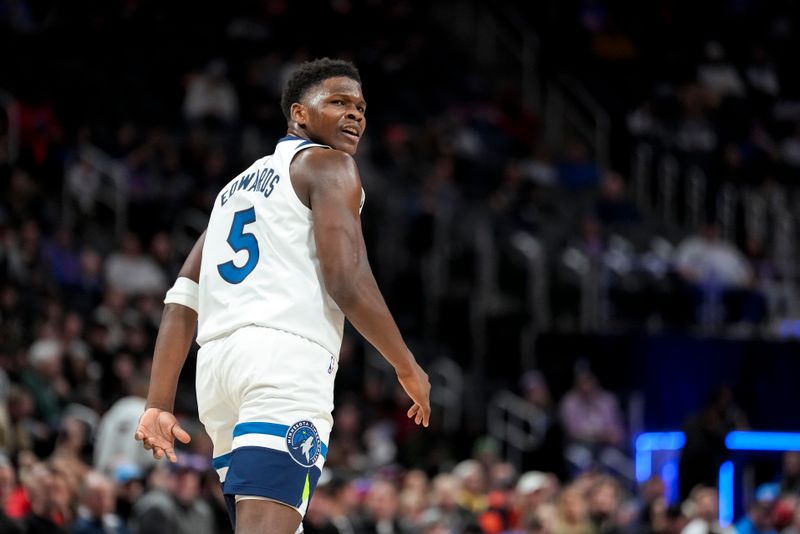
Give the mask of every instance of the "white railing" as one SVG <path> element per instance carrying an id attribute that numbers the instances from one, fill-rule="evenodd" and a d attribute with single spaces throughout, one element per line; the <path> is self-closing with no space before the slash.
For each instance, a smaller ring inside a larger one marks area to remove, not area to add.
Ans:
<path id="1" fill-rule="evenodd" d="M 85 165 L 98 178 L 98 182 L 93 201 L 110 209 L 114 215 L 114 233 L 117 238 L 121 237 L 127 229 L 128 219 L 128 204 L 127 200 L 128 190 L 128 173 L 126 167 L 120 162 L 112 158 L 95 146 L 85 145 L 78 149 L 75 165 Z M 74 223 L 77 216 L 75 206 L 78 199 L 76 193 L 72 191 L 69 176 L 64 181 L 62 197 L 62 212 L 65 224 L 70 225 Z"/>
<path id="2" fill-rule="evenodd" d="M 657 198 L 657 210 L 661 222 L 666 226 L 673 226 L 677 225 L 676 200 L 679 177 L 680 168 L 677 159 L 671 154 L 665 154 L 660 161 L 658 171 Z"/>
<path id="3" fill-rule="evenodd" d="M 546 253 L 540 241 L 527 232 L 519 231 L 512 236 L 511 243 L 526 258 L 526 268 L 527 282 L 526 287 L 529 322 L 523 333 L 521 344 L 523 358 L 529 366 L 535 365 L 535 343 L 537 335 L 549 328 L 551 321 L 549 294 L 549 272 Z"/>
<path id="4" fill-rule="evenodd" d="M 707 190 L 707 178 L 705 173 L 699 166 L 692 166 L 687 173 L 686 196 L 686 226 L 690 229 L 695 229 L 700 227 L 703 223 Z"/>
<path id="5" fill-rule="evenodd" d="M 737 218 L 738 220 L 737 212 L 739 192 L 736 186 L 730 183 L 726 183 L 722 187 L 717 197 L 717 216 L 721 237 L 730 242 L 735 242 L 736 238 Z"/>
<path id="6" fill-rule="evenodd" d="M 547 85 L 546 110 L 545 120 L 549 141 L 557 146 L 561 145 L 568 137 L 568 127 L 574 129 L 577 133 L 587 144 L 593 152 L 593 159 L 601 169 L 606 169 L 609 165 L 610 155 L 609 144 L 611 125 L 610 117 L 606 111 L 579 81 L 562 75 L 556 82 L 552 82 Z"/>
<path id="7" fill-rule="evenodd" d="M 505 390 L 496 393 L 490 402 L 487 411 L 487 427 L 489 434 L 499 442 L 506 459 L 518 468 L 522 468 L 523 453 L 533 450 L 542 442 L 547 426 L 547 415 L 533 404 L 509 391 Z"/>
<path id="8" fill-rule="evenodd" d="M 635 201 L 643 212 L 649 213 L 651 209 L 651 194 L 650 190 L 651 178 L 651 172 L 653 157 L 653 150 L 647 143 L 639 143 L 634 150 L 632 165 L 631 164 L 632 174 L 631 180 L 632 184 L 632 194 Z"/>

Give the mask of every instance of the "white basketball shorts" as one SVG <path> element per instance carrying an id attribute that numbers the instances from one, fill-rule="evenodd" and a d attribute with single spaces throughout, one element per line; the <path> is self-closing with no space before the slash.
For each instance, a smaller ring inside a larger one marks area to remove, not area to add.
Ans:
<path id="1" fill-rule="evenodd" d="M 327 453 L 327 445 L 332 426 L 333 388 L 338 358 L 319 345 L 304 338 L 284 331 L 248 325 L 228 336 L 207 342 L 198 352 L 196 382 L 199 416 L 213 442 L 213 465 L 221 480 L 232 520 L 235 524 L 235 500 L 236 496 L 261 497 L 291 506 L 303 516 L 318 481 Z"/>

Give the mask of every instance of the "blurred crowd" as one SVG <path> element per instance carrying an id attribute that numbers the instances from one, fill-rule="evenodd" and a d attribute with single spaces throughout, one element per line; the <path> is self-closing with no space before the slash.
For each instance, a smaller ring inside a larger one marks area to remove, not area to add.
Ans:
<path id="1" fill-rule="evenodd" d="M 362 218 L 373 268 L 403 331 L 423 361 L 441 352 L 469 370 L 475 289 L 487 290 L 487 333 L 497 354 L 518 354 L 523 327 L 536 308 L 539 327 L 560 329 L 732 327 L 747 334 L 760 333 L 776 315 L 778 265 L 769 231 L 722 234 L 714 211 L 696 228 L 665 229 L 631 192 L 627 157 L 611 159 L 618 171 L 599 167 L 585 139 L 573 138 L 551 145 L 541 111 L 524 107 L 515 83 L 500 70 L 491 77 L 473 68 L 471 45 L 453 39 L 438 7 L 405 1 L 335 0 L 320 3 L 315 18 L 281 0 L 210 6 L 188 2 L 44 2 L 0 0 L 0 101 L 18 116 L 18 140 L 6 115 L 0 114 L 0 446 L 0 532 L 223 533 L 229 526 L 215 473 L 209 468 L 210 445 L 196 419 L 191 354 L 175 406 L 194 439 L 175 464 L 154 463 L 131 437 L 143 406 L 161 303 L 194 239 L 202 232 L 216 190 L 253 160 L 269 152 L 286 127 L 277 103 L 284 80 L 295 64 L 322 54 L 353 59 L 362 71 L 370 125 L 357 158 L 368 197 Z M 607 532 L 719 532 L 714 484 L 703 458 L 738 421 L 727 421 L 732 403 L 708 403 L 686 427 L 698 437 L 700 461 L 683 460 L 681 503 L 672 502 L 658 478 L 634 488 L 627 434 L 616 395 L 601 388 L 589 369 L 577 368 L 574 388 L 556 400 L 547 389 L 548 377 L 509 365 L 499 384 L 520 393 L 533 407 L 536 442 L 516 466 L 503 461 L 502 445 L 483 437 L 483 412 L 455 431 L 438 426 L 421 433 L 404 417 L 406 398 L 367 374 L 364 344 L 348 331 L 340 358 L 334 431 L 327 468 L 307 515 L 306 532 L 354 533 L 538 532 L 559 534 Z M 638 139 L 689 158 L 712 175 L 709 198 L 724 182 L 761 188 L 790 183 L 798 146 L 792 79 L 783 56 L 773 55 L 791 20 L 769 26 L 774 43 L 754 48 L 741 69 L 725 54 L 730 35 L 681 55 L 693 72 L 671 75 L 669 88 L 643 75 L 647 88 L 619 104 L 625 155 Z M 603 2 L 583 2 L 563 19 L 602 65 L 638 57 L 619 53 L 643 37 L 624 33 Z M 758 491 L 738 532 L 797 532 L 800 461 L 790 454 L 779 491 Z M 549 286 L 532 296 L 530 263 L 542 259 Z"/>

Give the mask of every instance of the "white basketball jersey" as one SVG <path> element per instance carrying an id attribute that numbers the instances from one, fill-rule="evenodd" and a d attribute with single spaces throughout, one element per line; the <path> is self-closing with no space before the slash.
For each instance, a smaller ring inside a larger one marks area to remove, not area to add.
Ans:
<path id="1" fill-rule="evenodd" d="M 274 153 L 258 160 L 224 187 L 216 198 L 205 237 L 200 274 L 198 344 L 202 344 L 213 339 L 224 336 L 245 325 L 258 325 L 286 331 L 306 338 L 319 344 L 332 354 L 338 356 L 342 340 L 344 315 L 325 289 L 312 228 L 312 212 L 298 198 L 290 180 L 290 165 L 297 152 L 308 148 L 325 146 L 298 137 L 288 136 L 279 140 Z"/>

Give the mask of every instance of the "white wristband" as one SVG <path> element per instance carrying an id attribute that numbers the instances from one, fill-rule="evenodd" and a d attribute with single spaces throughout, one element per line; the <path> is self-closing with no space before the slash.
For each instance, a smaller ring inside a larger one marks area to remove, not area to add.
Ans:
<path id="1" fill-rule="evenodd" d="M 199 308 L 199 287 L 198 283 L 186 277 L 178 277 L 173 286 L 167 292 L 164 300 L 164 304 L 168 304 L 172 303 L 179 304 L 192 309 L 197 312 Z"/>

